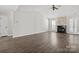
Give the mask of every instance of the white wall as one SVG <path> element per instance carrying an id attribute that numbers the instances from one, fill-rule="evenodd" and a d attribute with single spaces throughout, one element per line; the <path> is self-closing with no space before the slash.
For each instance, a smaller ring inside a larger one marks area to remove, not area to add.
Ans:
<path id="1" fill-rule="evenodd" d="M 8 24 L 9 32 L 8 30 L 9 36 L 11 36 L 13 35 L 13 14 L 14 16 L 13 12 L 9 12 L 7 15 L 8 19 Z"/>
<path id="2" fill-rule="evenodd" d="M 25 7 L 22 6 L 20 7 L 19 8 L 15 13 L 14 16 L 14 31 L 13 29 L 14 32 L 13 33 L 14 37 L 22 36 L 32 34 L 38 33 L 45 32 L 48 30 L 48 19 L 45 18 L 43 14 L 42 14 L 38 11 L 36 9 L 32 10 L 29 8 L 27 11 L 27 6 L 23 6 Z M 31 7 L 30 5 L 29 7 Z"/>
<path id="3" fill-rule="evenodd" d="M 79 12 L 79 6 L 77 5 L 62 5 L 58 10 L 54 11 L 51 9 L 51 5 L 32 5 L 20 6 L 17 11 L 16 10 L 18 6 L 17 4 L 17 6 L 15 5 L 16 6 L 10 5 L 12 6 L 9 5 L 2 6 L 4 5 L 0 6 L 0 13 L 1 17 L 2 15 L 7 17 L 8 19 L 9 24 L 8 22 L 9 27 L 8 25 L 9 29 L 9 31 L 8 31 L 10 36 L 11 35 L 13 34 L 15 36 L 23 35 L 27 35 L 32 33 L 33 34 L 34 33 L 47 31 L 48 29 L 48 18 L 52 18 L 56 17 L 67 16 L 70 18 L 71 17 L 78 17 L 79 15 L 78 10 Z M 16 25 L 20 25 L 21 26 L 16 26 Z M 25 24 L 26 26 L 27 27 L 24 26 Z M 16 11 L 16 12 L 12 12 L 15 11 Z M 13 24 L 14 22 L 14 26 Z"/>
<path id="4" fill-rule="evenodd" d="M 6 18 L 8 28 L 7 32 L 10 37 L 11 33 L 11 29 L 10 26 L 11 28 L 10 24 L 11 26 L 10 21 L 12 19 L 9 19 L 10 15 L 9 16 L 9 11 L 8 13 L 6 12 L 2 13 L 4 12 L 0 12 L 0 18 L 2 16 Z"/>
<path id="5" fill-rule="evenodd" d="M 0 16 L 2 16 L 6 18 L 7 23 L 8 27 L 8 32 L 7 30 L 8 36 L 14 35 L 13 34 L 13 29 L 12 31 L 13 27 L 13 24 L 12 26 L 13 20 L 13 12 L 5 12 L 3 13 L 4 12 L 0 13 Z"/>
<path id="6" fill-rule="evenodd" d="M 16 12 L 15 11 L 14 18 L 14 24 L 13 35 L 16 36 L 21 36 L 31 34 L 38 33 L 36 32 L 40 33 L 38 32 L 43 32 L 48 30 L 48 18 L 60 17 L 65 16 L 70 17 L 68 18 L 73 17 L 78 17 L 79 16 L 78 9 L 79 11 L 79 6 L 77 5 L 60 5 L 62 6 L 58 8 L 60 9 L 53 11 L 51 7 L 52 6 L 46 5 L 27 5 L 23 6 L 20 6 Z"/>
<path id="7" fill-rule="evenodd" d="M 13 20 L 13 12 L 16 11 L 16 10 L 18 6 L 19 5 L 0 5 L 0 16 L 2 16 L 6 17 L 6 19 L 8 23 L 8 34 L 10 37 L 13 33 L 12 28 L 13 30 L 13 24 L 12 26 Z"/>

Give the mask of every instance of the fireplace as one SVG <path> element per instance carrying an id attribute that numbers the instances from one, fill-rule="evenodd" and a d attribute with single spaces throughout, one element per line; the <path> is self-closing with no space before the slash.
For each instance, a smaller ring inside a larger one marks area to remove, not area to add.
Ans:
<path id="1" fill-rule="evenodd" d="M 66 33 L 66 25 L 58 25 L 57 28 L 57 32 L 62 33 Z"/>

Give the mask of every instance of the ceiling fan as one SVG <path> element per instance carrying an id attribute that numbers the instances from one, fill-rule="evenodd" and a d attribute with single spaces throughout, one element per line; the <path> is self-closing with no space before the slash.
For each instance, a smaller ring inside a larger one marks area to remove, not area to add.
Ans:
<path id="1" fill-rule="evenodd" d="M 58 5 L 59 6 L 53 5 L 52 4 L 52 9 L 53 11 L 59 9 L 58 7 L 61 7 Z"/>

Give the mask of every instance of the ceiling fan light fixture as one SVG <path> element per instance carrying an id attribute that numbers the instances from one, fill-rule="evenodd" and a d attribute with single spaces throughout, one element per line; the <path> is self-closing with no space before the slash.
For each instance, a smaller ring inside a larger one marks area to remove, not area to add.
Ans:
<path id="1" fill-rule="evenodd" d="M 58 7 L 62 7 L 60 5 L 56 6 L 57 5 L 52 5 L 52 7 L 53 11 L 59 9 Z"/>

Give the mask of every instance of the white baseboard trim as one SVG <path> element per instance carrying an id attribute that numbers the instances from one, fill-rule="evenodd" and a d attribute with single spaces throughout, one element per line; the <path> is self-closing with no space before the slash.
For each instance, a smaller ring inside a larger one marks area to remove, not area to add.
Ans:
<path id="1" fill-rule="evenodd" d="M 69 34 L 79 34 L 79 33 L 66 33 Z"/>
<path id="2" fill-rule="evenodd" d="M 41 33 L 46 32 L 48 31 L 41 31 L 39 32 L 31 33 L 27 34 L 15 35 L 13 35 L 13 38 L 25 36 L 30 35 Z"/>

